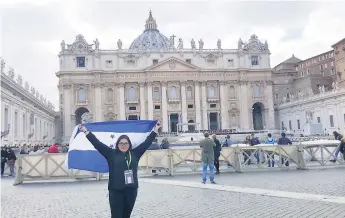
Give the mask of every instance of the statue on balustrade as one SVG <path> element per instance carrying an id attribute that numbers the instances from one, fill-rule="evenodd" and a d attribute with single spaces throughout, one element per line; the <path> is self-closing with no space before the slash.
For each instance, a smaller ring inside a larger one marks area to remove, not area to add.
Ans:
<path id="1" fill-rule="evenodd" d="M 291 95 L 291 101 L 294 101 L 295 97 L 293 93 Z"/>
<path id="2" fill-rule="evenodd" d="M 95 44 L 95 49 L 98 50 L 99 50 L 99 42 L 97 38 L 96 39 L 94 42 Z"/>
<path id="3" fill-rule="evenodd" d="M 191 48 L 194 49 L 196 48 L 196 45 L 194 39 L 192 39 L 191 42 Z"/>
<path id="4" fill-rule="evenodd" d="M 65 50 L 65 41 L 63 39 L 60 45 L 61 45 L 61 51 L 64 52 Z"/>
<path id="5" fill-rule="evenodd" d="M 202 50 L 204 45 L 204 43 L 202 39 L 200 39 L 199 42 L 199 50 Z"/>
<path id="6" fill-rule="evenodd" d="M 241 50 L 242 49 L 244 44 L 242 40 L 241 41 L 241 37 L 238 42 L 238 49 Z"/>
<path id="7" fill-rule="evenodd" d="M 122 50 L 122 42 L 120 38 L 117 43 L 118 49 L 121 50 Z"/>
<path id="8" fill-rule="evenodd" d="M 218 50 L 221 50 L 221 41 L 222 40 L 218 39 L 217 44 Z"/>
<path id="9" fill-rule="evenodd" d="M 8 72 L 8 75 L 13 81 L 15 76 L 14 69 L 12 68 L 10 68 Z"/>
<path id="10" fill-rule="evenodd" d="M 179 49 L 183 49 L 183 42 L 182 38 L 179 38 L 178 50 Z"/>

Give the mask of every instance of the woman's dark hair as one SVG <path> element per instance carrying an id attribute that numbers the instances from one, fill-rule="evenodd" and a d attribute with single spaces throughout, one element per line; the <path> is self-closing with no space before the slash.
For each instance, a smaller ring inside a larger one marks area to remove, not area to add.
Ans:
<path id="1" fill-rule="evenodd" d="M 268 133 L 268 137 L 271 137 L 272 136 L 271 133 Z"/>
<path id="2" fill-rule="evenodd" d="M 33 151 L 36 152 L 37 152 L 39 147 L 37 145 L 35 146 L 34 147 Z"/>
<path id="3" fill-rule="evenodd" d="M 127 139 L 127 140 L 129 144 L 129 151 L 132 147 L 132 144 L 130 138 L 126 135 L 121 135 L 116 142 L 116 149 L 118 150 L 119 149 L 118 146 L 119 142 L 123 139 Z"/>

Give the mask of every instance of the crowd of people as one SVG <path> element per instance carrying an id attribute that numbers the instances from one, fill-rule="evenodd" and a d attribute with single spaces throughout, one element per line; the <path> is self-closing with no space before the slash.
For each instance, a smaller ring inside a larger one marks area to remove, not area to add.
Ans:
<path id="1" fill-rule="evenodd" d="M 219 165 L 219 160 L 222 148 L 223 147 L 230 147 L 234 144 L 229 135 L 228 134 L 222 142 L 218 139 L 216 134 L 213 134 L 211 139 L 209 133 L 205 131 L 204 135 L 205 139 L 200 142 L 200 146 L 202 149 L 202 181 L 205 185 L 206 181 L 207 169 L 208 167 L 210 171 L 210 183 L 215 184 L 214 178 L 215 174 L 220 174 Z M 245 145 L 253 146 L 261 144 L 273 145 L 293 145 L 290 139 L 286 137 L 284 131 L 279 139 L 274 139 L 271 133 L 268 133 L 266 138 L 262 141 L 253 133 L 247 136 L 244 142 Z M 244 158 L 244 162 L 246 165 L 250 165 L 252 161 L 251 157 L 254 156 L 258 164 L 262 163 L 262 157 L 267 158 L 268 167 L 274 167 L 276 162 L 273 152 L 267 151 L 265 156 L 260 151 L 256 151 L 246 150 L 243 154 Z M 338 146 L 334 154 L 334 159 L 330 162 L 336 162 L 339 154 L 341 153 L 345 161 L 345 139 L 342 135 L 335 131 L 333 133 L 334 139 L 340 141 L 340 146 Z M 289 167 L 289 161 L 282 157 L 280 159 L 282 164 Z M 214 174 L 214 169 L 217 171 Z M 230 163 L 227 164 L 230 166 Z"/>
<path id="2" fill-rule="evenodd" d="M 15 173 L 14 170 L 15 163 L 17 159 L 17 155 L 20 154 L 24 155 L 26 154 L 31 155 L 49 153 L 67 153 L 70 145 L 66 144 L 61 145 L 59 144 L 54 144 L 50 145 L 38 144 L 30 145 L 32 144 L 24 144 L 20 146 L 19 145 L 15 145 L 11 147 L 9 146 L 5 146 L 1 147 L 1 176 L 5 175 L 4 174 L 6 164 L 7 164 L 10 170 L 10 172 L 9 176 L 14 176 Z"/>

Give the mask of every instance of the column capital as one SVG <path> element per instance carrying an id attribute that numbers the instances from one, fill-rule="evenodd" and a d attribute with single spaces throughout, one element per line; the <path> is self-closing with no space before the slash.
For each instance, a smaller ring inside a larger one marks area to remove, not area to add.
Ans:
<path id="1" fill-rule="evenodd" d="M 206 81 L 201 81 L 201 85 L 204 86 L 206 86 Z"/>
<path id="2" fill-rule="evenodd" d="M 184 85 L 186 85 L 186 81 L 180 81 L 180 85 L 186 86 Z"/>
<path id="3" fill-rule="evenodd" d="M 167 86 L 167 82 L 166 81 L 162 81 L 160 82 L 162 86 Z"/>
<path id="4" fill-rule="evenodd" d="M 125 87 L 125 83 L 124 82 L 120 82 L 119 84 L 118 82 L 118 86 L 121 88 L 124 88 Z"/>
<path id="5" fill-rule="evenodd" d="M 193 81 L 194 85 L 198 85 L 199 86 L 200 85 L 200 81 Z"/>
<path id="6" fill-rule="evenodd" d="M 141 87 L 145 87 L 145 82 L 139 82 L 139 86 Z"/>
<path id="7" fill-rule="evenodd" d="M 224 81 L 219 81 L 219 84 L 223 86 L 227 83 Z"/>
<path id="8" fill-rule="evenodd" d="M 153 82 L 152 81 L 148 81 L 145 83 L 149 86 L 152 86 Z"/>

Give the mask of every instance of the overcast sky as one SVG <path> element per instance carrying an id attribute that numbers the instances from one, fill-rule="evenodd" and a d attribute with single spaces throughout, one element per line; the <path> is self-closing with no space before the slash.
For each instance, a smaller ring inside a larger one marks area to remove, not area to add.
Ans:
<path id="1" fill-rule="evenodd" d="M 116 41 L 122 39 L 124 48 L 128 48 L 132 41 L 142 33 L 150 9 L 157 22 L 159 31 L 168 37 L 173 34 L 185 41 L 185 46 L 189 48 L 192 37 L 196 40 L 202 38 L 205 43 L 204 48 L 216 48 L 217 38 L 222 39 L 222 48 L 237 48 L 237 42 L 240 37 L 246 42 L 254 32 L 263 43 L 267 39 L 271 53 L 271 66 L 273 67 L 288 58 L 293 54 L 300 59 L 304 59 L 326 51 L 331 50 L 331 45 L 345 37 L 345 2 L 337 1 L 276 2 L 272 1 L 263 2 L 225 1 L 192 1 L 188 2 L 184 1 L 153 1 L 149 2 L 139 1 L 135 2 L 131 1 L 122 2 L 116 1 L 78 1 L 70 0 L 66 1 L 44 0 L 0 0 L 0 54 L 6 61 L 7 70 L 10 66 L 15 69 L 16 75 L 21 74 L 24 80 L 37 89 L 58 107 L 58 92 L 57 87 L 58 81 L 55 74 L 58 70 L 58 54 L 60 50 L 60 43 L 63 38 L 67 44 L 71 44 L 79 33 L 85 36 L 86 40 L 91 44 L 94 39 L 98 38 L 101 49 L 117 49 Z"/>

